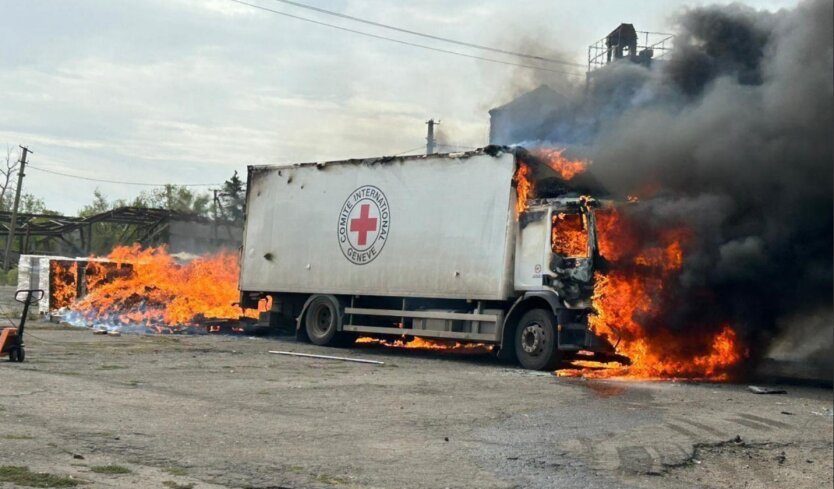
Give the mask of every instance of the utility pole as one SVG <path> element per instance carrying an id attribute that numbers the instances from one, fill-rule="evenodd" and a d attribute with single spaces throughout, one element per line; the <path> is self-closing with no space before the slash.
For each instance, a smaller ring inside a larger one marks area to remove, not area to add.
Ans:
<path id="1" fill-rule="evenodd" d="M 429 119 L 426 123 L 428 127 L 427 131 L 427 135 L 426 142 L 427 140 L 426 150 L 426 154 L 430 155 L 435 153 L 436 143 L 435 135 L 434 130 L 435 125 L 440 125 L 440 120 L 436 121 L 433 119 Z"/>
<path id="2" fill-rule="evenodd" d="M 217 222 L 218 218 L 218 214 L 219 200 L 218 196 L 221 191 L 218 189 L 212 189 L 213 195 L 213 216 L 215 223 Z"/>
<path id="3" fill-rule="evenodd" d="M 229 196 L 229 194 L 222 191 L 222 189 L 212 189 L 213 195 L 213 227 L 214 239 L 217 240 L 218 238 L 218 225 L 219 213 L 221 205 L 221 198 Z"/>
<path id="4" fill-rule="evenodd" d="M 212 189 L 213 193 L 213 221 L 212 225 L 213 229 L 213 238 L 216 242 L 218 235 L 218 216 L 219 200 L 218 196 L 221 190 L 218 189 Z"/>
<path id="5" fill-rule="evenodd" d="M 11 217 L 10 226 L 7 237 L 3 261 L 3 267 L 4 271 L 9 271 L 9 257 L 11 250 L 11 246 L 14 239 L 19 204 L 25 167 L 27 160 L 27 154 L 32 153 L 27 147 L 21 146 L 22 154 L 20 162 L 20 166 L 18 172 L 18 180 Z"/>

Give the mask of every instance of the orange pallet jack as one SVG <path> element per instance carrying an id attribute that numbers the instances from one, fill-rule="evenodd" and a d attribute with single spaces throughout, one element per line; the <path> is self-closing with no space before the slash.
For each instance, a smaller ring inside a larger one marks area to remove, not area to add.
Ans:
<path id="1" fill-rule="evenodd" d="M 15 294 L 15 300 L 24 304 L 19 326 L 15 328 L 14 327 L 4 328 L 0 334 L 0 356 L 8 355 L 9 361 L 16 362 L 23 362 L 25 358 L 25 352 L 23 340 L 23 335 L 26 321 L 28 314 L 29 306 L 37 302 L 43 298 L 45 292 L 41 289 L 33 289 L 29 290 L 18 290 Z"/>

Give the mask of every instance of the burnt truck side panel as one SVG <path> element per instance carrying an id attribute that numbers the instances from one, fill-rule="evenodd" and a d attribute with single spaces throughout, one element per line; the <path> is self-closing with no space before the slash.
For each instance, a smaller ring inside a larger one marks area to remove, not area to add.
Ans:
<path id="1" fill-rule="evenodd" d="M 487 300 L 505 301 L 513 296 L 513 258 L 516 217 L 513 178 L 516 166 L 515 154 L 503 151 L 493 156 L 480 151 L 460 154 L 350 161 L 277 167 L 273 166 L 250 167 L 240 281 L 242 292 L 323 294 Z"/>

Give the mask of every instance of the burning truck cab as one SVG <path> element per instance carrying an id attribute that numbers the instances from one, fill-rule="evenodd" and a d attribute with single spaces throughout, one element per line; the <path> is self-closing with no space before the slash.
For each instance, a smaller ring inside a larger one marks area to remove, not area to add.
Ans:
<path id="1" fill-rule="evenodd" d="M 600 206 L 600 202 L 588 196 L 528 200 L 525 211 L 519 217 L 514 284 L 517 290 L 524 291 L 524 297 L 541 297 L 552 305 L 556 318 L 556 342 L 563 358 L 579 352 L 589 352 L 601 357 L 609 356 L 618 359 L 610 342 L 594 333 L 588 326 L 588 316 L 594 313 L 592 302 L 594 287 L 594 269 L 604 263 L 597 246 L 595 210 Z M 526 353 L 540 355 L 544 346 L 541 340 L 546 340 L 544 325 L 535 323 L 523 325 L 518 337 L 522 342 L 521 347 Z"/>
<path id="2" fill-rule="evenodd" d="M 464 153 L 379 158 L 277 166 L 249 166 L 245 228 L 240 274 L 241 306 L 253 309 L 264 297 L 271 297 L 270 323 L 294 327 L 299 337 L 320 345 L 338 345 L 361 336 L 428 339 L 492 345 L 500 357 L 517 360 L 524 368 L 554 370 L 562 360 L 579 352 L 612 356 L 615 348 L 589 328 L 595 268 L 600 264 L 594 218 L 598 200 L 571 192 L 541 192 L 533 199 L 534 175 L 559 173 L 518 148 L 489 147 Z"/>

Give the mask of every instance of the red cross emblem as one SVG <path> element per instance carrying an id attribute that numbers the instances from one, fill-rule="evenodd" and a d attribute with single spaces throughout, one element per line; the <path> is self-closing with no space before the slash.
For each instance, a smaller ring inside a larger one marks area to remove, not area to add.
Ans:
<path id="1" fill-rule="evenodd" d="M 377 225 L 378 219 L 370 217 L 370 204 L 362 204 L 360 210 L 360 214 L 358 218 L 351 219 L 350 226 L 350 232 L 358 232 L 357 246 L 365 246 L 367 243 L 367 236 L 369 232 L 373 232 L 377 230 Z"/>
<path id="2" fill-rule="evenodd" d="M 373 261 L 380 253 L 388 240 L 390 228 L 391 214 L 387 198 L 380 188 L 370 185 L 364 185 L 351 192 L 344 202 L 339 213 L 337 232 L 338 241 L 341 251 L 347 260 L 356 265 L 364 265 Z"/>

